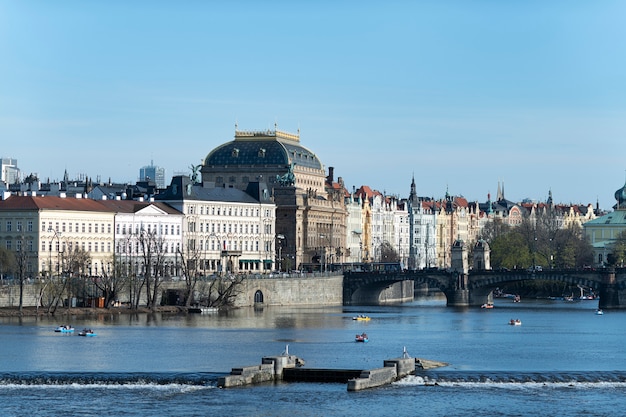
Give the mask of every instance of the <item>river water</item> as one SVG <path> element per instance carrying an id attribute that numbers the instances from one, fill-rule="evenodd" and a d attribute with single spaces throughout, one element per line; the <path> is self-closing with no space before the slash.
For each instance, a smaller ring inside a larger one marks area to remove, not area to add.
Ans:
<path id="1" fill-rule="evenodd" d="M 532 415 L 603 416 L 622 415 L 626 388 L 625 329 L 626 311 L 606 311 L 604 315 L 596 315 L 597 301 L 571 302 L 527 299 L 515 304 L 508 300 L 497 300 L 493 310 L 447 308 L 442 300 L 426 300 L 398 306 L 372 307 L 291 308 L 242 309 L 226 313 L 194 315 L 139 315 L 113 314 L 95 318 L 73 320 L 75 328 L 92 327 L 99 335 L 88 338 L 56 333 L 52 330 L 62 323 L 54 318 L 0 318 L 0 414 L 4 416 L 44 415 L 125 416 L 252 416 L 342 416 L 354 414 L 409 416 L 419 415 L 440 416 L 528 416 Z M 446 362 L 449 366 L 408 377 L 388 386 L 360 392 L 347 392 L 345 383 L 279 383 L 232 389 L 217 389 L 217 378 L 234 367 L 260 364 L 262 356 L 279 355 L 287 346 L 290 353 L 303 358 L 310 368 L 368 369 L 383 366 L 383 360 L 401 356 L 404 348 L 412 356 Z M 355 333 L 368 332 L 370 343 L 354 343 Z M 358 313 L 373 317 L 369 323 L 351 320 Z M 510 318 L 522 319 L 522 326 L 509 326 Z"/>

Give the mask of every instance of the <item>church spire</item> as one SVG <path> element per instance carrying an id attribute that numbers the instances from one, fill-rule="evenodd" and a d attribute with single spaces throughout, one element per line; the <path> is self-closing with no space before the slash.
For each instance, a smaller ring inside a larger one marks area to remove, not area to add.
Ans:
<path id="1" fill-rule="evenodd" d="M 413 174 L 410 188 L 410 192 L 409 199 L 412 203 L 416 203 L 417 201 L 416 185 L 415 183 L 414 174 Z"/>

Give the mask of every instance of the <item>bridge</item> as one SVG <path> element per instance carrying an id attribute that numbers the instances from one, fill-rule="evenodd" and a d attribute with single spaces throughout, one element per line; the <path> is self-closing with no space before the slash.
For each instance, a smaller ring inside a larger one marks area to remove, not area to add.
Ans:
<path id="1" fill-rule="evenodd" d="M 509 283 L 533 280 L 542 280 L 559 282 L 597 289 L 599 296 L 599 307 L 603 309 L 617 309 L 626 308 L 626 268 L 606 268 L 597 270 L 567 269 L 555 269 L 533 272 L 525 270 L 498 271 L 492 270 L 471 270 L 466 273 L 453 271 L 435 270 L 371 272 L 344 272 L 343 297 L 344 305 L 358 305 L 385 304 L 393 302 L 405 302 L 413 299 L 412 293 L 409 298 L 409 286 L 412 290 L 415 284 L 427 284 L 429 288 L 438 289 L 445 294 L 448 306 L 478 306 L 492 301 L 492 291 Z"/>

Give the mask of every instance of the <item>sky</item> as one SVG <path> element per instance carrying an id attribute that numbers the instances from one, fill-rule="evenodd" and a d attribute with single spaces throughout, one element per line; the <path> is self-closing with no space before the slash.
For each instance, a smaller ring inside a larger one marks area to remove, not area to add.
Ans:
<path id="1" fill-rule="evenodd" d="M 166 176 L 190 172 L 189 165 L 200 163 L 212 149 L 233 139 L 235 130 L 277 129 L 300 134 L 301 142 L 351 188 L 364 185 L 405 199 L 414 176 L 418 195 L 440 198 L 447 192 L 483 203 L 502 183 L 506 199 L 545 201 L 551 189 L 555 203 L 593 204 L 609 210 L 615 202 L 613 195 L 626 181 L 626 33 L 624 1 L 534 0 L 332 1 L 296 2 L 292 1 L 0 0 L 0 156 L 16 158 L 23 174 L 36 173 L 42 181 L 87 176 L 104 181 L 136 182 L 141 167 L 153 163 L 166 169 Z"/>

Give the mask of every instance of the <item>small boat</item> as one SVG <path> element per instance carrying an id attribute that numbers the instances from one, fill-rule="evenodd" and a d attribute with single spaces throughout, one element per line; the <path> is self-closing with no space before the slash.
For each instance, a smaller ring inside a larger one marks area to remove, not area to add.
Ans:
<path id="1" fill-rule="evenodd" d="M 203 314 L 217 312 L 220 310 L 216 307 L 203 307 L 198 306 L 194 307 L 190 307 L 188 310 L 189 313 L 205 313 Z"/>
<path id="2" fill-rule="evenodd" d="M 73 333 L 75 329 L 69 325 L 63 325 L 65 326 L 61 326 L 57 327 L 54 331 L 56 332 L 63 333 Z"/>
<path id="3" fill-rule="evenodd" d="M 495 306 L 491 303 L 486 303 L 482 305 L 481 304 L 481 308 L 486 309 L 493 309 L 494 307 Z"/>
<path id="4" fill-rule="evenodd" d="M 355 342 L 361 342 L 365 343 L 369 341 L 369 339 L 366 333 L 362 333 L 361 335 L 357 334 L 355 337 Z"/>
<path id="5" fill-rule="evenodd" d="M 597 309 L 595 313 L 597 315 L 602 315 L 604 314 L 602 309 Z"/>
<path id="6" fill-rule="evenodd" d="M 92 329 L 86 329 L 86 328 L 84 329 L 78 333 L 78 336 L 91 337 L 93 337 L 97 335 Z"/>
<path id="7" fill-rule="evenodd" d="M 513 325 L 518 326 L 522 324 L 521 320 L 517 319 L 511 319 L 509 323 L 511 325 Z"/>
<path id="8" fill-rule="evenodd" d="M 362 321 L 368 321 L 372 319 L 368 316 L 362 315 L 358 315 L 360 316 L 355 316 L 352 318 L 353 320 Z"/>
<path id="9" fill-rule="evenodd" d="M 515 295 L 514 299 L 513 300 L 514 303 L 519 303 L 521 301 L 521 297 L 519 295 Z"/>

